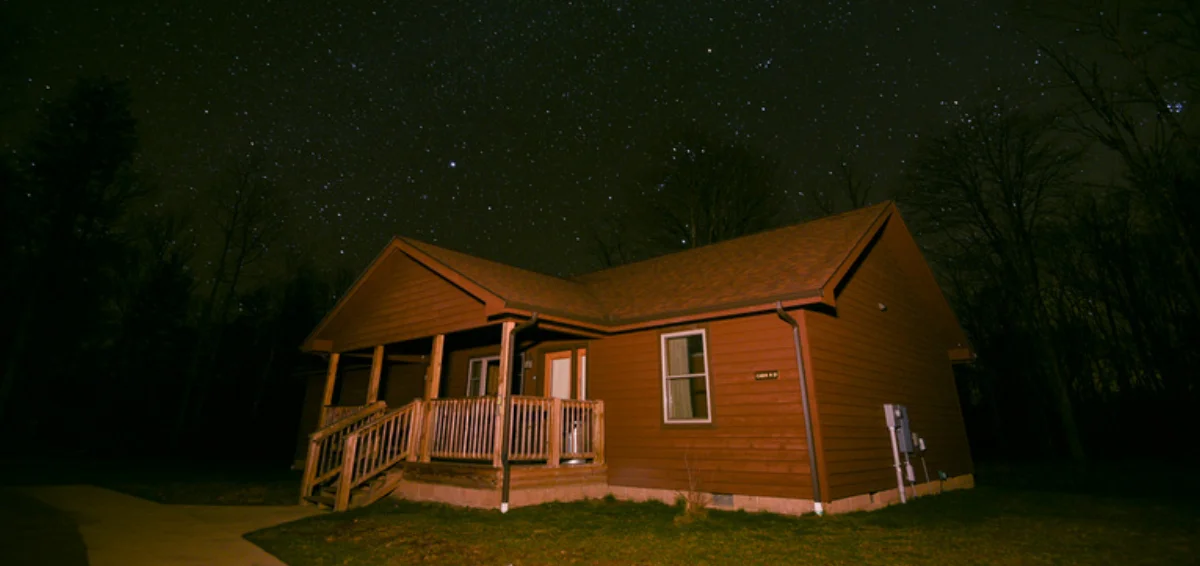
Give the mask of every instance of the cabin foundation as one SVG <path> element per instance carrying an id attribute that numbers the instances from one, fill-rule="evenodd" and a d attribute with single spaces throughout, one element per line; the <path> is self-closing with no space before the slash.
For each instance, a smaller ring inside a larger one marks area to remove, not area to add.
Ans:
<path id="1" fill-rule="evenodd" d="M 465 463 L 433 462 L 424 463 L 404 463 L 401 469 L 404 476 L 391 496 L 405 500 L 442 503 L 464 507 L 490 509 L 499 508 L 501 501 L 502 470 L 484 465 Z M 515 465 L 510 468 L 510 488 L 509 507 L 514 508 L 540 504 L 555 501 L 564 502 L 603 497 L 608 494 L 607 469 L 604 464 L 581 464 L 554 467 Z"/>

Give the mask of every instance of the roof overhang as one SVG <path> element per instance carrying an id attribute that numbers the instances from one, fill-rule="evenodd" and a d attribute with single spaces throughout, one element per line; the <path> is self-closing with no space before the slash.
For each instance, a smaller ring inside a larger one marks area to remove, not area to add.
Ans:
<path id="1" fill-rule="evenodd" d="M 781 302 L 786 310 L 819 303 L 828 304 L 820 291 L 810 291 L 795 296 L 729 303 L 717 306 L 667 312 L 645 317 L 621 319 L 610 321 L 590 320 L 561 313 L 547 312 L 536 306 L 512 303 L 496 314 L 529 317 L 535 312 L 539 314 L 540 320 L 557 323 L 566 327 L 594 332 L 599 335 L 621 333 L 651 328 L 684 324 L 719 318 L 775 311 L 777 302 Z"/>
<path id="2" fill-rule="evenodd" d="M 493 312 L 501 309 L 505 301 L 496 294 L 421 251 L 399 237 L 393 237 L 376 256 L 350 287 L 302 343 L 300 350 L 310 352 L 334 352 L 335 345 L 331 341 L 317 338 L 333 319 L 339 314 L 346 303 L 362 286 L 391 253 L 397 251 L 406 255 L 421 265 L 431 270 L 468 294 L 484 303 L 485 312 Z"/>

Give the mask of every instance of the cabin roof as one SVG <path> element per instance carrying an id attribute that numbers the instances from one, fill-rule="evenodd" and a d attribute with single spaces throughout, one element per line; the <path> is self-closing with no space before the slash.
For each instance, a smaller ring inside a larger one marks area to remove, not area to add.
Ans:
<path id="1" fill-rule="evenodd" d="M 561 278 L 507 265 L 409 238 L 396 238 L 495 296 L 512 309 L 553 314 L 588 323 L 613 326 L 783 301 L 818 302 L 831 296 L 837 273 L 848 265 L 895 207 L 887 202 L 853 211 L 570 278 Z"/>
<path id="2" fill-rule="evenodd" d="M 612 268 L 576 277 L 599 299 L 611 323 L 642 321 L 685 313 L 711 311 L 748 305 L 829 297 L 839 269 L 853 261 L 861 247 L 882 225 L 882 221 L 893 208 L 890 201 L 861 209 Z"/>
<path id="3" fill-rule="evenodd" d="M 452 250 L 410 238 L 397 238 L 413 247 L 494 295 L 509 305 L 516 304 L 578 317 L 590 321 L 600 321 L 606 319 L 600 303 L 587 287 L 579 282 L 519 268 Z"/>
<path id="4" fill-rule="evenodd" d="M 395 253 L 403 253 L 481 302 L 486 318 L 539 314 L 547 322 L 595 332 L 612 333 L 771 310 L 777 307 L 791 308 L 818 303 L 835 308 L 836 289 L 897 210 L 891 200 L 880 204 L 759 233 L 574 277 L 559 277 L 522 269 L 406 237 L 395 237 L 305 340 L 304 350 L 331 348 L 322 332 L 369 278 L 389 276 L 376 274 L 376 268 Z M 968 360 L 972 355 L 962 336 L 961 353 L 951 355 L 956 360 Z M 898 216 L 895 225 L 907 231 Z"/>
<path id="5" fill-rule="evenodd" d="M 449 280 L 485 304 L 489 315 L 540 313 L 543 318 L 601 332 L 612 332 L 773 309 L 778 302 L 787 308 L 816 303 L 835 305 L 835 289 L 864 250 L 896 211 L 895 205 L 889 201 L 852 211 L 574 277 L 564 278 L 526 270 L 409 238 L 396 237 L 306 340 L 308 347 L 389 252 L 397 249 Z"/>

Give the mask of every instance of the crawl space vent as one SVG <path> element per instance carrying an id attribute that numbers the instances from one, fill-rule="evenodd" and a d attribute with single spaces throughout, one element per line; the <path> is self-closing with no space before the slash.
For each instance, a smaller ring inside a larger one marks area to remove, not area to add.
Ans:
<path id="1" fill-rule="evenodd" d="M 713 493 L 713 499 L 712 504 L 717 507 L 733 507 L 733 498 L 732 494 L 719 494 Z"/>

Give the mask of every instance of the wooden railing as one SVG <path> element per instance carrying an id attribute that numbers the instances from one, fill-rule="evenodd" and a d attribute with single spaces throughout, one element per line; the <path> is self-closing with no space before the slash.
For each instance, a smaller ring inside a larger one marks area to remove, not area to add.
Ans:
<path id="1" fill-rule="evenodd" d="M 551 422 L 550 416 L 554 399 L 538 397 L 512 396 L 512 400 L 510 419 L 509 460 L 518 462 L 548 460 Z"/>
<path id="2" fill-rule="evenodd" d="M 603 401 L 568 400 L 553 398 L 514 396 L 512 400 L 509 448 L 509 460 L 517 462 L 528 461 L 544 461 L 551 467 L 558 466 L 562 460 L 589 459 L 597 463 L 603 462 Z"/>
<path id="3" fill-rule="evenodd" d="M 561 400 L 561 408 L 557 411 L 561 425 L 560 455 L 562 459 L 591 459 L 598 463 L 602 461 L 603 431 L 603 401 Z"/>
<path id="4" fill-rule="evenodd" d="M 342 470 L 345 440 L 351 433 L 369 424 L 372 418 L 386 409 L 386 402 L 377 402 L 363 407 L 356 412 L 343 417 L 329 426 L 320 429 L 310 435 L 309 446 L 301 489 L 301 502 L 310 495 L 315 486 L 336 476 Z"/>
<path id="5" fill-rule="evenodd" d="M 325 428 L 366 408 L 369 405 L 324 405 L 321 409 L 317 430 Z"/>
<path id="6" fill-rule="evenodd" d="M 496 397 L 475 397 L 455 399 L 433 399 L 428 402 L 430 429 L 428 433 L 427 457 L 466 460 L 493 460 L 496 432 L 496 414 L 498 402 Z"/>
<path id="7" fill-rule="evenodd" d="M 419 446 L 423 407 L 422 401 L 418 400 L 389 412 L 353 432 L 346 437 L 343 461 L 334 509 L 340 512 L 348 507 L 351 490 L 405 459 L 414 460 Z"/>
<path id="8" fill-rule="evenodd" d="M 472 398 L 420 400 L 388 412 L 383 402 L 377 402 L 346 415 L 311 435 L 302 488 L 302 501 L 311 495 L 315 487 L 336 478 L 337 486 L 334 508 L 342 511 L 348 506 L 352 490 L 403 460 L 451 459 L 498 462 L 496 419 L 499 406 L 497 397 Z M 563 460 L 588 460 L 598 464 L 604 461 L 604 402 L 521 396 L 513 396 L 511 400 L 508 457 L 511 462 L 545 462 L 548 467 L 558 467 Z"/>

